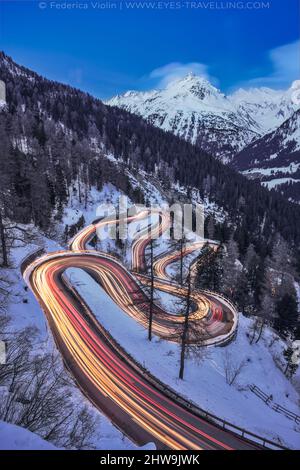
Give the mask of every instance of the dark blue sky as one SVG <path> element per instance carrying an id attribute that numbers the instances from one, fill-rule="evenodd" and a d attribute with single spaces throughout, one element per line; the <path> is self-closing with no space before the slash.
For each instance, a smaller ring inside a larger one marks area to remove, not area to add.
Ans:
<path id="1" fill-rule="evenodd" d="M 25 1 L 1 1 L 0 10 L 1 17 L 0 30 L 1 49 L 20 63 L 50 78 L 71 84 L 103 98 L 131 89 L 146 89 L 150 87 L 159 86 L 173 76 L 192 70 L 205 73 L 225 92 L 239 86 L 264 85 L 276 88 L 287 87 L 292 80 L 299 78 L 299 0 L 273 0 L 260 2 L 262 8 L 254 9 L 253 3 L 246 9 L 223 8 L 228 2 L 190 2 L 151 2 L 157 7 L 148 9 L 125 7 L 129 2 L 109 1 L 98 2 L 107 8 L 93 8 L 93 2 L 82 0 L 68 2 L 76 5 L 70 9 L 58 8 L 67 2 L 61 0 L 55 2 Z M 189 8 L 190 3 L 202 4 L 202 8 Z M 108 8 L 120 3 L 124 8 Z M 170 3 L 174 6 L 181 4 L 181 8 L 173 9 Z M 89 5 L 87 9 L 77 8 L 85 4 Z M 269 3 L 269 8 L 263 8 L 262 3 Z"/>

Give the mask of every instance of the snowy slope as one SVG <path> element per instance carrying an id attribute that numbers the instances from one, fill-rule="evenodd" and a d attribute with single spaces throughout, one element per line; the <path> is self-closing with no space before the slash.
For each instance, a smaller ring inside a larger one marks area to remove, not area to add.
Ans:
<path id="1" fill-rule="evenodd" d="M 178 370 L 178 346 L 155 339 L 151 345 L 145 339 L 145 329 L 125 315 L 88 276 L 75 270 L 70 270 L 72 282 L 83 296 L 101 322 L 124 347 L 157 376 L 184 395 L 208 410 L 262 435 L 276 440 L 280 438 L 282 442 L 295 448 L 300 447 L 299 436 L 291 421 L 271 410 L 247 389 L 247 385 L 254 383 L 268 393 L 273 393 L 274 399 L 293 411 L 297 408 L 297 396 L 292 386 L 286 379 L 274 362 L 272 354 L 272 347 L 275 355 L 281 355 L 282 345 L 271 347 L 272 334 L 267 334 L 262 342 L 252 348 L 248 344 L 246 333 L 248 328 L 248 321 L 242 318 L 237 340 L 226 348 L 236 360 L 247 359 L 247 364 L 236 388 L 230 387 L 225 383 L 223 366 L 224 348 L 213 348 L 203 364 L 191 359 L 187 362 L 186 377 L 183 382 L 177 379 Z M 30 324 L 36 324 L 40 331 L 40 336 L 46 350 L 53 349 L 53 341 L 40 308 L 30 291 L 24 292 L 18 267 L 21 255 L 24 256 L 24 249 L 13 250 L 13 262 L 16 279 L 15 285 L 19 292 L 19 301 L 12 303 L 7 311 L 11 315 L 15 329 L 21 329 Z M 99 191 L 93 188 L 86 208 L 73 196 L 65 213 L 64 223 L 75 223 L 82 214 L 88 224 L 95 216 L 95 210 L 99 203 L 114 200 L 118 193 L 115 187 L 109 184 Z M 122 435 L 105 417 L 101 416 L 99 428 L 95 434 L 94 444 L 96 449 L 136 449 L 135 445 Z M 91 411 L 93 407 L 87 402 L 78 389 L 73 389 L 72 394 L 74 402 L 85 402 Z M 44 239 L 46 252 L 60 249 L 57 243 Z M 156 200 L 160 195 L 149 188 Z M 172 302 L 171 297 L 162 301 Z M 160 354 L 152 354 L 159 348 Z M 151 443 L 146 448 L 154 448 Z M 28 246 L 28 250 L 32 251 L 33 247 Z M 17 449 L 22 444 L 16 443 Z M 25 305 L 21 299 L 27 300 Z M 247 413 L 251 408 L 251 416 Z M 164 249 L 162 244 L 159 249 Z M 273 386 L 276 382 L 275 391 Z"/>
<path id="2" fill-rule="evenodd" d="M 56 241 L 48 239 L 41 235 L 33 244 L 13 248 L 10 253 L 10 260 L 12 267 L 6 270 L 2 269 L 2 274 L 12 281 L 13 285 L 11 298 L 7 308 L 7 314 L 11 319 L 11 330 L 20 331 L 30 326 L 35 326 L 38 330 L 38 338 L 41 344 L 41 349 L 34 352 L 44 353 L 53 352 L 55 344 L 46 322 L 45 316 L 30 289 L 24 290 L 25 285 L 20 272 L 21 262 L 31 253 L 44 246 L 45 252 L 51 252 L 63 249 L 62 245 Z M 134 450 L 141 449 L 123 435 L 109 420 L 90 404 L 78 388 L 74 386 L 69 388 L 73 403 L 81 406 L 85 404 L 92 415 L 100 419 L 92 439 L 93 448 L 100 450 Z M 114 186 L 108 183 L 103 186 L 102 190 L 98 191 L 93 187 L 90 192 L 87 207 L 78 202 L 78 196 L 70 190 L 70 198 L 68 206 L 65 211 L 61 227 L 57 227 L 58 232 L 63 233 L 64 225 L 76 223 L 82 215 L 88 225 L 96 216 L 96 209 L 98 204 L 115 201 L 120 194 Z M 22 450 L 45 449 L 56 449 L 51 443 L 45 441 L 39 436 L 15 425 L 0 422 L 0 449 Z M 153 450 L 156 446 L 152 443 L 148 443 L 143 449 Z M 3 391 L 0 390 L 0 403 Z"/>
<path id="3" fill-rule="evenodd" d="M 299 426 L 284 416 L 274 411 L 249 390 L 249 385 L 255 384 L 268 394 L 272 394 L 274 401 L 281 404 L 295 413 L 299 412 L 299 396 L 293 386 L 283 374 L 282 353 L 284 344 L 272 330 L 267 327 L 259 344 L 250 345 L 248 337 L 252 321 L 240 315 L 239 327 L 236 339 L 226 347 L 206 348 L 201 360 L 191 357 L 186 360 L 184 381 L 178 379 L 180 348 L 178 344 L 165 341 L 155 337 L 151 343 L 147 340 L 147 331 L 137 322 L 125 314 L 97 284 L 82 270 L 72 268 L 66 271 L 75 287 L 101 323 L 124 348 L 153 374 L 178 392 L 204 409 L 241 427 L 294 449 L 300 449 Z M 230 386 L 226 383 L 224 366 L 226 357 L 235 365 L 245 363 L 235 385 Z M 169 295 L 166 299 L 167 305 L 171 303 Z"/>
<path id="4" fill-rule="evenodd" d="M 21 427 L 1 421 L 0 422 L 0 450 L 56 450 L 57 448 L 37 435 Z"/>
<path id="5" fill-rule="evenodd" d="M 39 305 L 31 291 L 24 291 L 24 282 L 21 277 L 19 266 L 21 261 L 24 257 L 24 248 L 12 249 L 12 255 L 13 265 L 17 267 L 7 270 L 14 283 L 14 296 L 7 309 L 7 313 L 11 318 L 12 329 L 15 331 L 20 331 L 29 326 L 34 326 L 38 328 L 38 337 L 41 343 L 41 350 L 36 352 L 45 353 L 52 352 L 55 347 L 54 341 L 48 327 L 43 313 Z M 101 450 L 107 450 L 111 449 L 122 450 L 135 450 L 139 448 L 122 434 L 109 420 L 90 404 L 88 400 L 84 397 L 78 388 L 75 386 L 67 390 L 72 394 L 72 402 L 81 406 L 84 404 L 88 407 L 89 412 L 95 417 L 100 418 L 96 429 L 92 439 L 93 448 Z M 32 450 L 36 449 L 45 450 L 55 450 L 55 446 L 49 442 L 44 440 L 38 435 L 18 426 L 0 421 L 0 450 L 4 449 L 11 450 Z M 45 252 L 55 251 L 62 248 L 56 243 L 44 238 Z M 39 247 L 32 245 L 28 245 L 28 253 L 35 251 Z M 155 449 L 154 444 L 150 443 L 144 448 Z M 3 391 L 2 389 L 0 392 L 0 402 Z"/>
<path id="6" fill-rule="evenodd" d="M 256 165 L 270 168 L 290 165 L 292 163 L 299 163 L 300 141 L 300 110 L 298 110 L 278 128 L 250 145 L 237 155 L 233 165 L 240 169 L 247 169 L 252 168 Z"/>
<path id="7" fill-rule="evenodd" d="M 240 112 L 234 102 L 203 78 L 189 73 L 185 78 L 171 82 L 164 90 L 154 90 L 146 92 L 139 92 L 131 91 L 113 98 L 106 103 L 112 106 L 117 106 L 144 117 L 152 124 L 165 130 L 170 131 L 191 142 L 198 145 L 204 150 L 225 162 L 229 161 L 235 153 L 259 136 L 259 129 L 255 121 L 244 112 Z"/>
<path id="8" fill-rule="evenodd" d="M 294 186 L 293 199 L 300 202 L 300 110 L 298 110 L 278 128 L 250 145 L 244 149 L 237 155 L 232 163 L 235 168 L 243 171 L 246 176 L 260 179 L 264 185 L 270 189 L 277 188 L 284 185 Z M 299 189 L 295 190 L 296 185 Z"/>

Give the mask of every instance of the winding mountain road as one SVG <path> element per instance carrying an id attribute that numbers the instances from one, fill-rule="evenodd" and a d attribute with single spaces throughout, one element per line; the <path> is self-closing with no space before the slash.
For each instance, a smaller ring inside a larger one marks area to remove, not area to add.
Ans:
<path id="1" fill-rule="evenodd" d="M 137 273 L 143 267 L 145 249 L 150 240 L 149 236 L 139 237 L 133 244 L 133 252 L 132 261 L 135 272 L 130 272 L 115 258 L 108 254 L 87 249 L 88 243 L 105 224 L 116 222 L 112 219 L 111 222 L 101 221 L 90 225 L 77 234 L 71 242 L 68 250 L 50 253 L 35 260 L 25 269 L 23 276 L 38 300 L 46 316 L 54 338 L 66 365 L 73 375 L 78 385 L 91 402 L 108 416 L 114 424 L 139 445 L 152 441 L 159 449 L 193 450 L 208 449 L 256 449 L 256 445 L 200 417 L 179 400 L 173 399 L 164 390 L 160 383 L 131 358 L 101 325 L 64 274 L 65 270 L 69 267 L 82 269 L 92 276 L 122 310 L 143 325 L 147 327 L 149 303 L 141 285 L 150 282 L 146 275 Z M 207 342 L 224 340 L 232 335 L 237 325 L 236 312 L 229 302 L 216 294 L 193 291 L 193 310 L 190 317 L 196 322 L 203 322 L 209 331 Z M 169 338 L 182 323 L 184 317 L 168 313 L 161 307 L 155 306 L 153 318 L 153 333 L 163 338 Z M 166 266 L 178 258 L 171 253 L 168 259 L 165 254 L 161 265 L 158 261 L 155 267 L 157 275 L 163 275 L 155 278 L 155 287 L 180 297 L 185 295 L 185 289 L 169 281 L 165 272 Z M 147 217 L 149 213 L 145 211 L 128 218 L 128 223 Z M 166 225 L 162 214 L 155 229 L 162 233 Z M 199 249 L 200 245 L 195 245 L 194 249 Z"/>

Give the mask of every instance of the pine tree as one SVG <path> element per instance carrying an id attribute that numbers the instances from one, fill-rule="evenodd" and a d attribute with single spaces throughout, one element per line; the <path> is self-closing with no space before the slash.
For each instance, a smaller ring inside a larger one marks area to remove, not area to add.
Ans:
<path id="1" fill-rule="evenodd" d="M 277 302 L 276 309 L 278 316 L 276 320 L 276 326 L 279 331 L 284 334 L 287 332 L 291 332 L 295 330 L 298 318 L 298 305 L 295 296 L 287 293 Z"/>
<path id="2" fill-rule="evenodd" d="M 261 286 L 263 277 L 263 273 L 260 268 L 260 260 L 255 251 L 253 244 L 250 244 L 246 252 L 244 262 L 244 266 L 243 273 L 245 277 L 244 296 L 245 294 L 245 306 L 243 310 L 250 315 L 256 313 L 259 304 L 259 300 L 261 291 Z"/>
<path id="3" fill-rule="evenodd" d="M 210 240 L 212 240 L 214 239 L 215 231 L 214 221 L 212 217 L 210 216 L 209 215 L 207 226 L 207 233 Z"/>
<path id="4" fill-rule="evenodd" d="M 149 299 L 148 303 L 149 307 L 148 326 L 148 340 L 151 341 L 152 339 L 152 334 L 153 316 L 155 299 L 154 296 L 154 250 L 156 245 L 156 241 L 152 238 L 151 239 L 147 249 L 148 253 L 146 253 L 146 265 L 148 269 L 150 278 L 150 282 L 148 288 L 144 289 Z"/>
<path id="5" fill-rule="evenodd" d="M 222 249 L 220 248 L 216 251 L 209 246 L 209 244 L 206 244 L 201 251 L 200 255 L 195 262 L 196 264 L 196 269 L 195 286 L 201 289 L 209 289 L 217 292 L 220 288 L 222 276 Z"/>
<path id="6" fill-rule="evenodd" d="M 237 244 L 232 237 L 227 244 L 223 254 L 223 260 L 222 258 L 223 266 L 223 273 L 221 285 L 222 292 L 231 299 L 235 300 L 237 297 L 239 279 L 241 274 L 241 269 L 239 265 L 239 252 Z"/>
<path id="7" fill-rule="evenodd" d="M 299 349 L 299 345 L 294 341 L 295 337 L 293 334 L 289 334 L 287 339 L 287 343 L 288 343 L 287 347 L 284 351 L 283 354 L 286 360 L 286 367 L 284 373 L 287 377 L 291 378 L 296 372 L 299 366 L 300 360 Z"/>

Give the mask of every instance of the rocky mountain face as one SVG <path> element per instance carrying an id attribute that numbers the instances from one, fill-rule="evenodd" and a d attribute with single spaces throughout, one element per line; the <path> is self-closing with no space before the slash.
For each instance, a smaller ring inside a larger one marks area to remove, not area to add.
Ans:
<path id="1" fill-rule="evenodd" d="M 260 133 L 264 135 L 276 129 L 294 113 L 299 108 L 300 104 L 297 104 L 296 100 L 297 90 L 300 94 L 300 81 L 295 81 L 289 89 L 284 91 L 280 90 L 275 90 L 263 87 L 261 88 L 252 88 L 247 90 L 241 89 L 232 94 L 230 98 L 236 105 L 241 113 L 245 113 L 251 116 L 253 120 L 257 123 L 257 127 Z"/>
<path id="2" fill-rule="evenodd" d="M 276 189 L 295 201 L 300 202 L 300 110 L 298 110 L 278 128 L 259 139 L 241 151 L 234 159 L 233 166 L 244 173 L 248 177 L 254 179 L 259 179 L 264 185 L 270 189 Z"/>
<path id="3" fill-rule="evenodd" d="M 275 130 L 267 134 L 247 147 L 236 156 L 234 162 L 235 167 L 242 170 L 254 168 L 255 165 L 258 168 L 279 166 L 277 167 L 288 166 L 296 161 L 299 154 L 300 148 L 300 110 L 298 110 L 288 119 Z"/>

